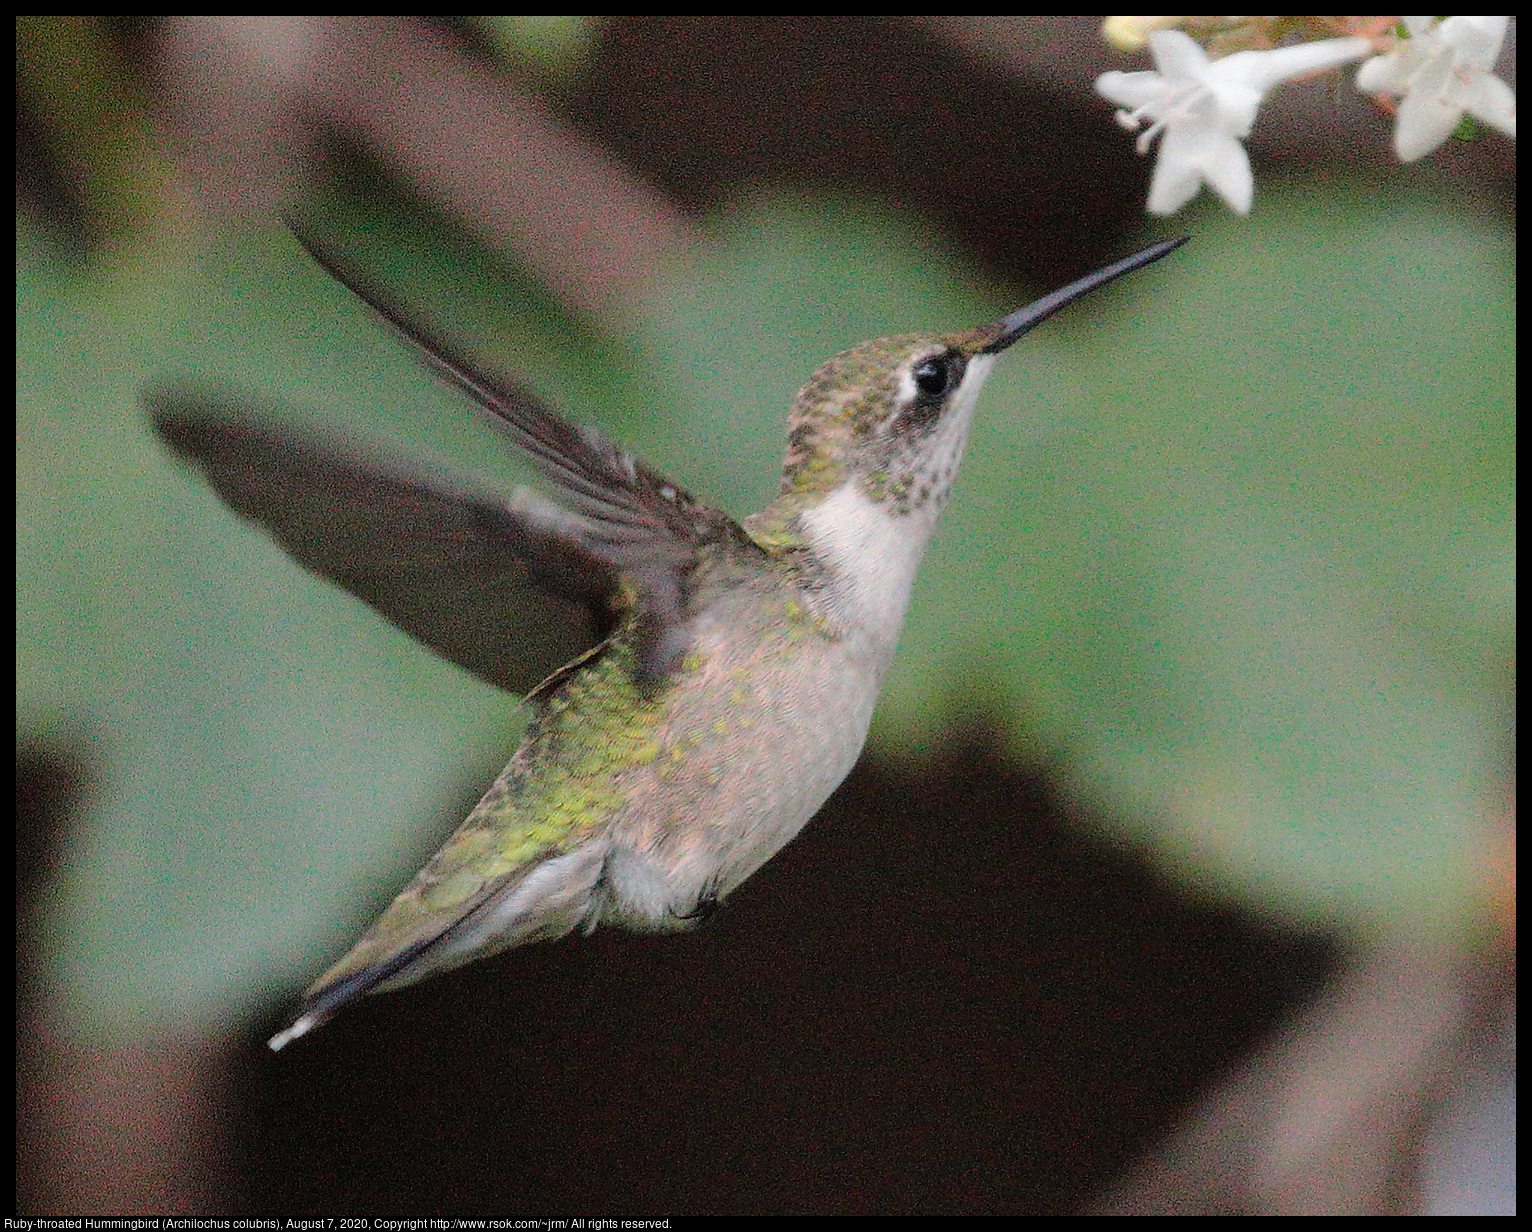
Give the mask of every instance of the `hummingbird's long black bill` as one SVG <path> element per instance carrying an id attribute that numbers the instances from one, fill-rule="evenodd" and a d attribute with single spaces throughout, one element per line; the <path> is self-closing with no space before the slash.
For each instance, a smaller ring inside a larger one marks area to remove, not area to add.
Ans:
<path id="1" fill-rule="evenodd" d="M 1158 242 L 1135 254 L 1120 260 L 1075 281 L 1008 315 L 993 327 L 999 331 L 997 339 L 982 349 L 981 354 L 995 354 L 1005 349 L 1037 325 L 1077 299 L 1125 274 L 1157 261 L 1187 242 L 1190 237 L 1185 236 Z"/>

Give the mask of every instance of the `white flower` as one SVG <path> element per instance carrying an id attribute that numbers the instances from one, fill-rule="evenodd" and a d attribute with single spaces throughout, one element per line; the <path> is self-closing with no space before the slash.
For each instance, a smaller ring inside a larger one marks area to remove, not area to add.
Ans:
<path id="1" fill-rule="evenodd" d="M 1400 160 L 1411 162 L 1434 150 L 1454 131 L 1466 113 L 1514 137 L 1516 126 L 1514 91 L 1491 73 L 1507 31 L 1509 16 L 1452 16 L 1439 23 L 1429 17 L 1404 17 L 1409 35 L 1391 53 L 1370 59 L 1358 72 L 1356 84 L 1363 92 L 1402 95 L 1393 140 Z"/>
<path id="2" fill-rule="evenodd" d="M 1171 214 L 1192 199 L 1206 181 L 1237 213 L 1248 213 L 1253 199 L 1253 178 L 1248 157 L 1240 142 L 1248 134 L 1264 94 L 1281 81 L 1312 73 L 1365 55 L 1372 47 L 1365 38 L 1342 38 L 1262 51 L 1244 51 L 1211 62 L 1195 40 L 1179 30 L 1158 30 L 1148 36 L 1157 71 L 1104 73 L 1096 82 L 1097 92 L 1130 111 L 1118 110 L 1117 119 L 1126 128 L 1137 129 L 1146 117 L 1152 124 L 1138 139 L 1137 148 L 1143 154 L 1158 135 L 1161 144 L 1147 204 L 1150 213 Z"/>

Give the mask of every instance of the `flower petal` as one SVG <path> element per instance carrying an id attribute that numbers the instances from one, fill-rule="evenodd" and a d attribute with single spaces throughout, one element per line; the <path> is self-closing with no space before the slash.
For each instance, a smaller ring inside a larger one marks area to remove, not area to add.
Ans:
<path id="1" fill-rule="evenodd" d="M 1244 215 L 1249 213 L 1253 203 L 1253 174 L 1248 154 L 1239 142 L 1231 140 L 1217 151 L 1216 155 L 1207 159 L 1204 168 L 1204 175 L 1210 185 L 1237 214 Z"/>
<path id="2" fill-rule="evenodd" d="M 1176 163 L 1164 158 L 1163 154 L 1157 162 L 1152 178 L 1146 207 L 1150 213 L 1163 216 L 1174 213 L 1191 200 L 1201 188 L 1203 178 L 1199 170 L 1180 163 Z"/>
<path id="3" fill-rule="evenodd" d="M 1495 76 L 1484 73 L 1458 88 L 1455 93 L 1458 102 L 1476 118 L 1514 138 L 1516 134 L 1516 105 L 1514 92 L 1508 84 Z"/>
<path id="4" fill-rule="evenodd" d="M 1163 75 L 1200 81 L 1208 69 L 1210 62 L 1205 52 L 1189 35 L 1179 30 L 1159 30 L 1149 35 L 1149 43 L 1156 67 Z"/>
<path id="5" fill-rule="evenodd" d="M 1190 127 L 1169 131 L 1161 142 L 1160 161 L 1193 169 L 1199 181 L 1205 180 L 1237 213 L 1248 214 L 1253 198 L 1253 174 L 1248 156 L 1241 143 L 1233 137 L 1215 129 Z"/>
<path id="6" fill-rule="evenodd" d="M 1403 162 L 1412 162 L 1434 150 L 1453 133 L 1465 111 L 1439 93 L 1415 90 L 1406 95 L 1399 104 L 1394 140 L 1396 154 Z"/>
<path id="7" fill-rule="evenodd" d="M 1159 73 L 1148 71 L 1125 72 L 1121 71 L 1110 71 L 1100 75 L 1095 82 L 1095 88 L 1098 94 L 1121 106 L 1136 110 L 1164 96 L 1166 89 L 1165 78 Z"/>
<path id="8" fill-rule="evenodd" d="M 1437 31 L 1441 47 L 1454 51 L 1459 64 L 1486 72 L 1492 69 L 1499 55 L 1508 26 L 1509 16 L 1452 16 L 1443 21 Z"/>
<path id="9" fill-rule="evenodd" d="M 1373 49 L 1370 40 L 1358 37 L 1349 37 L 1298 44 L 1269 50 L 1240 52 L 1213 63 L 1212 72 L 1219 80 L 1237 81 L 1263 95 L 1282 81 L 1304 76 L 1365 56 Z"/>
<path id="10" fill-rule="evenodd" d="M 1151 185 L 1147 209 L 1156 214 L 1171 214 L 1192 199 L 1205 181 L 1209 183 L 1232 208 L 1241 213 L 1248 213 L 1253 197 L 1253 178 L 1248 157 L 1239 141 L 1212 125 L 1192 124 L 1169 129 L 1162 138 L 1157 166 Z"/>
<path id="11" fill-rule="evenodd" d="M 1401 55 L 1394 54 L 1376 56 L 1365 62 L 1358 71 L 1355 81 L 1358 90 L 1367 93 L 1403 93 L 1407 88 L 1410 74 Z"/>

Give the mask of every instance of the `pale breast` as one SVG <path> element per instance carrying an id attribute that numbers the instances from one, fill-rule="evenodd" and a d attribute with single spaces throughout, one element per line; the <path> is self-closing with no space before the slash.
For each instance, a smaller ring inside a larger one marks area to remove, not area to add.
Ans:
<path id="1" fill-rule="evenodd" d="M 611 830 L 612 845 L 605 872 L 612 899 L 603 913 L 605 921 L 657 928 L 682 927 L 700 900 L 727 895 L 793 838 L 850 771 L 865 741 L 881 672 L 841 641 L 828 637 L 796 598 L 755 593 L 733 596 L 705 613 L 693 631 L 693 653 L 668 700 L 653 762 L 633 770 L 621 816 Z"/>

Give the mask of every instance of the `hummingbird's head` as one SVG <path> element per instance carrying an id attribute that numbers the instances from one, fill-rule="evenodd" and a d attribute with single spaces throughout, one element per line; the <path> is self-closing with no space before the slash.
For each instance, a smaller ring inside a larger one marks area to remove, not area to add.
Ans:
<path id="1" fill-rule="evenodd" d="M 827 361 L 799 391 L 789 418 L 788 448 L 783 470 L 783 490 L 813 499 L 853 480 L 864 496 L 898 514 L 940 506 L 960 460 L 975 402 L 993 364 L 993 354 L 985 350 L 985 330 L 956 335 L 911 334 L 866 342 Z"/>
<path id="2" fill-rule="evenodd" d="M 1163 256 L 1184 241 L 1165 241 L 1105 268 L 991 324 L 957 334 L 913 334 L 879 339 L 853 348 L 826 362 L 800 390 L 791 412 L 780 499 L 751 520 L 758 542 L 782 541 L 807 551 L 820 568 L 823 610 L 843 633 L 861 640 L 872 664 L 886 666 L 895 646 L 916 571 L 960 462 L 976 400 L 998 354 L 1061 307 L 1104 283 Z"/>
<path id="3" fill-rule="evenodd" d="M 1128 272 L 1158 259 L 1186 240 L 1163 241 L 1089 275 L 989 325 L 950 335 L 912 334 L 881 339 L 859 345 L 827 361 L 799 391 L 789 418 L 789 438 L 782 479 L 782 492 L 813 501 L 852 483 L 861 497 L 895 516 L 938 511 L 957 471 L 977 397 L 999 353 L 1070 302 Z"/>

